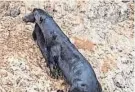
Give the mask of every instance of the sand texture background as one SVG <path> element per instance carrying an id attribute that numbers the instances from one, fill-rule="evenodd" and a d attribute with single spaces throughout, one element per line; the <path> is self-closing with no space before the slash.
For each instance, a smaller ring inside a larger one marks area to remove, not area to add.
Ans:
<path id="1" fill-rule="evenodd" d="M 34 28 L 34 24 L 29 23 L 27 24 L 22 21 L 22 17 L 26 14 L 32 11 L 35 7 L 43 9 L 47 11 L 54 19 L 58 24 L 64 33 L 66 34 L 79 50 L 86 58 L 92 66 L 103 89 L 103 92 L 133 92 L 134 88 L 133 87 L 135 83 L 134 80 L 134 59 L 135 59 L 133 55 L 134 51 L 134 40 L 133 42 L 134 34 L 133 26 L 134 18 L 134 0 L 58 0 L 32 1 L 0 1 L 0 92 L 55 92 L 59 89 L 62 89 L 67 92 L 69 85 L 65 83 L 63 79 L 52 79 L 48 74 L 48 69 L 41 54 L 37 45 L 33 40 L 32 36 L 32 32 Z"/>

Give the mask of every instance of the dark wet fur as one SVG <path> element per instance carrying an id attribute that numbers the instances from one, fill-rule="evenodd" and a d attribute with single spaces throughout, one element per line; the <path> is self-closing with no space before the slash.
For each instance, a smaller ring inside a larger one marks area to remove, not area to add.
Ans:
<path id="1" fill-rule="evenodd" d="M 57 78 L 57 79 L 62 77 L 62 73 L 58 65 L 52 58 L 50 54 L 51 54 L 50 48 L 45 45 L 45 40 L 42 32 L 39 26 L 37 25 L 39 24 L 35 24 L 35 28 L 32 34 L 34 41 L 36 41 L 38 46 L 39 46 L 39 48 L 43 56 L 47 62 L 47 66 L 48 66 L 50 70 L 50 74 L 52 78 Z"/>
<path id="2" fill-rule="evenodd" d="M 47 56 L 53 60 L 50 61 L 52 61 L 55 67 L 56 64 L 60 68 L 63 73 L 64 76 L 67 81 L 71 86 L 69 90 L 69 92 L 102 92 L 102 89 L 97 79 L 94 71 L 92 67 L 82 54 L 77 50 L 75 46 L 71 43 L 69 39 L 61 30 L 54 20 L 44 11 L 40 9 L 34 9 L 33 13 L 36 12 L 36 15 L 33 14 L 35 18 L 35 22 L 39 27 L 42 32 L 43 35 L 42 40 L 44 36 L 44 41 L 39 41 L 39 43 L 43 43 L 42 42 L 46 45 L 42 48 L 47 48 L 48 53 L 52 53 Z M 33 17 L 32 15 L 32 18 L 26 19 L 24 19 L 24 21 L 27 20 L 31 21 L 30 19 L 34 18 Z M 24 18 L 27 18 L 31 16 L 28 16 Z M 46 53 L 46 50 L 45 51 Z"/>

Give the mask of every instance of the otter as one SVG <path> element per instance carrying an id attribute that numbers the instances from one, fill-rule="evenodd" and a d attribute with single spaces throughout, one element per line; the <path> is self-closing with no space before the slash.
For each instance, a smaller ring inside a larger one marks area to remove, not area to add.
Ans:
<path id="1" fill-rule="evenodd" d="M 26 22 L 36 23 L 39 27 L 42 32 L 43 36 L 44 36 L 45 42 L 46 47 L 49 47 L 50 51 L 49 53 L 51 53 L 50 56 L 53 60 L 52 61 L 58 64 L 66 80 L 69 84 L 71 86 L 69 90 L 69 92 L 102 92 L 102 89 L 100 84 L 92 67 L 88 61 L 86 59 L 77 49 L 70 41 L 68 37 L 64 34 L 60 28 L 51 16 L 43 10 L 41 9 L 35 8 L 31 13 L 25 16 L 24 16 L 23 20 Z"/>

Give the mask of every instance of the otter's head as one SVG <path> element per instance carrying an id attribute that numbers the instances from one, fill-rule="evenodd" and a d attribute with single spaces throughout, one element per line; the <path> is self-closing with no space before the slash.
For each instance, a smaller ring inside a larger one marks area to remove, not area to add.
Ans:
<path id="1" fill-rule="evenodd" d="M 32 12 L 29 14 L 23 17 L 23 21 L 26 22 L 28 22 L 35 23 L 33 22 L 40 23 L 46 18 L 49 17 L 52 17 L 50 15 L 43 10 L 42 9 L 34 8 Z"/>

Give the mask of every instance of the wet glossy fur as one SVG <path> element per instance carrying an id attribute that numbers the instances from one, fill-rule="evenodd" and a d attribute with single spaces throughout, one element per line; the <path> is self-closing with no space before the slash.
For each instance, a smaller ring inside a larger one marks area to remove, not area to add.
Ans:
<path id="1" fill-rule="evenodd" d="M 51 16 L 47 14 L 47 13 L 40 9 L 34 9 L 32 13 L 24 17 L 23 20 L 26 22 L 35 22 L 39 27 L 42 32 L 43 36 L 42 35 L 42 40 L 39 41 L 39 44 L 45 44 L 45 46 L 40 48 L 40 49 L 44 51 L 40 51 L 46 53 L 46 49 L 50 48 L 49 49 L 50 56 L 52 60 L 52 62 L 56 62 L 62 71 L 67 81 L 71 86 L 71 87 L 69 90 L 69 92 L 102 92 L 101 87 L 97 79 L 93 69 L 86 59 L 85 58 L 76 48 L 70 41 L 68 37 L 64 34 L 56 23 Z M 44 40 L 43 42 L 43 38 L 44 36 Z M 36 28 L 35 30 L 37 30 Z M 47 47 L 49 48 L 46 48 Z"/>

